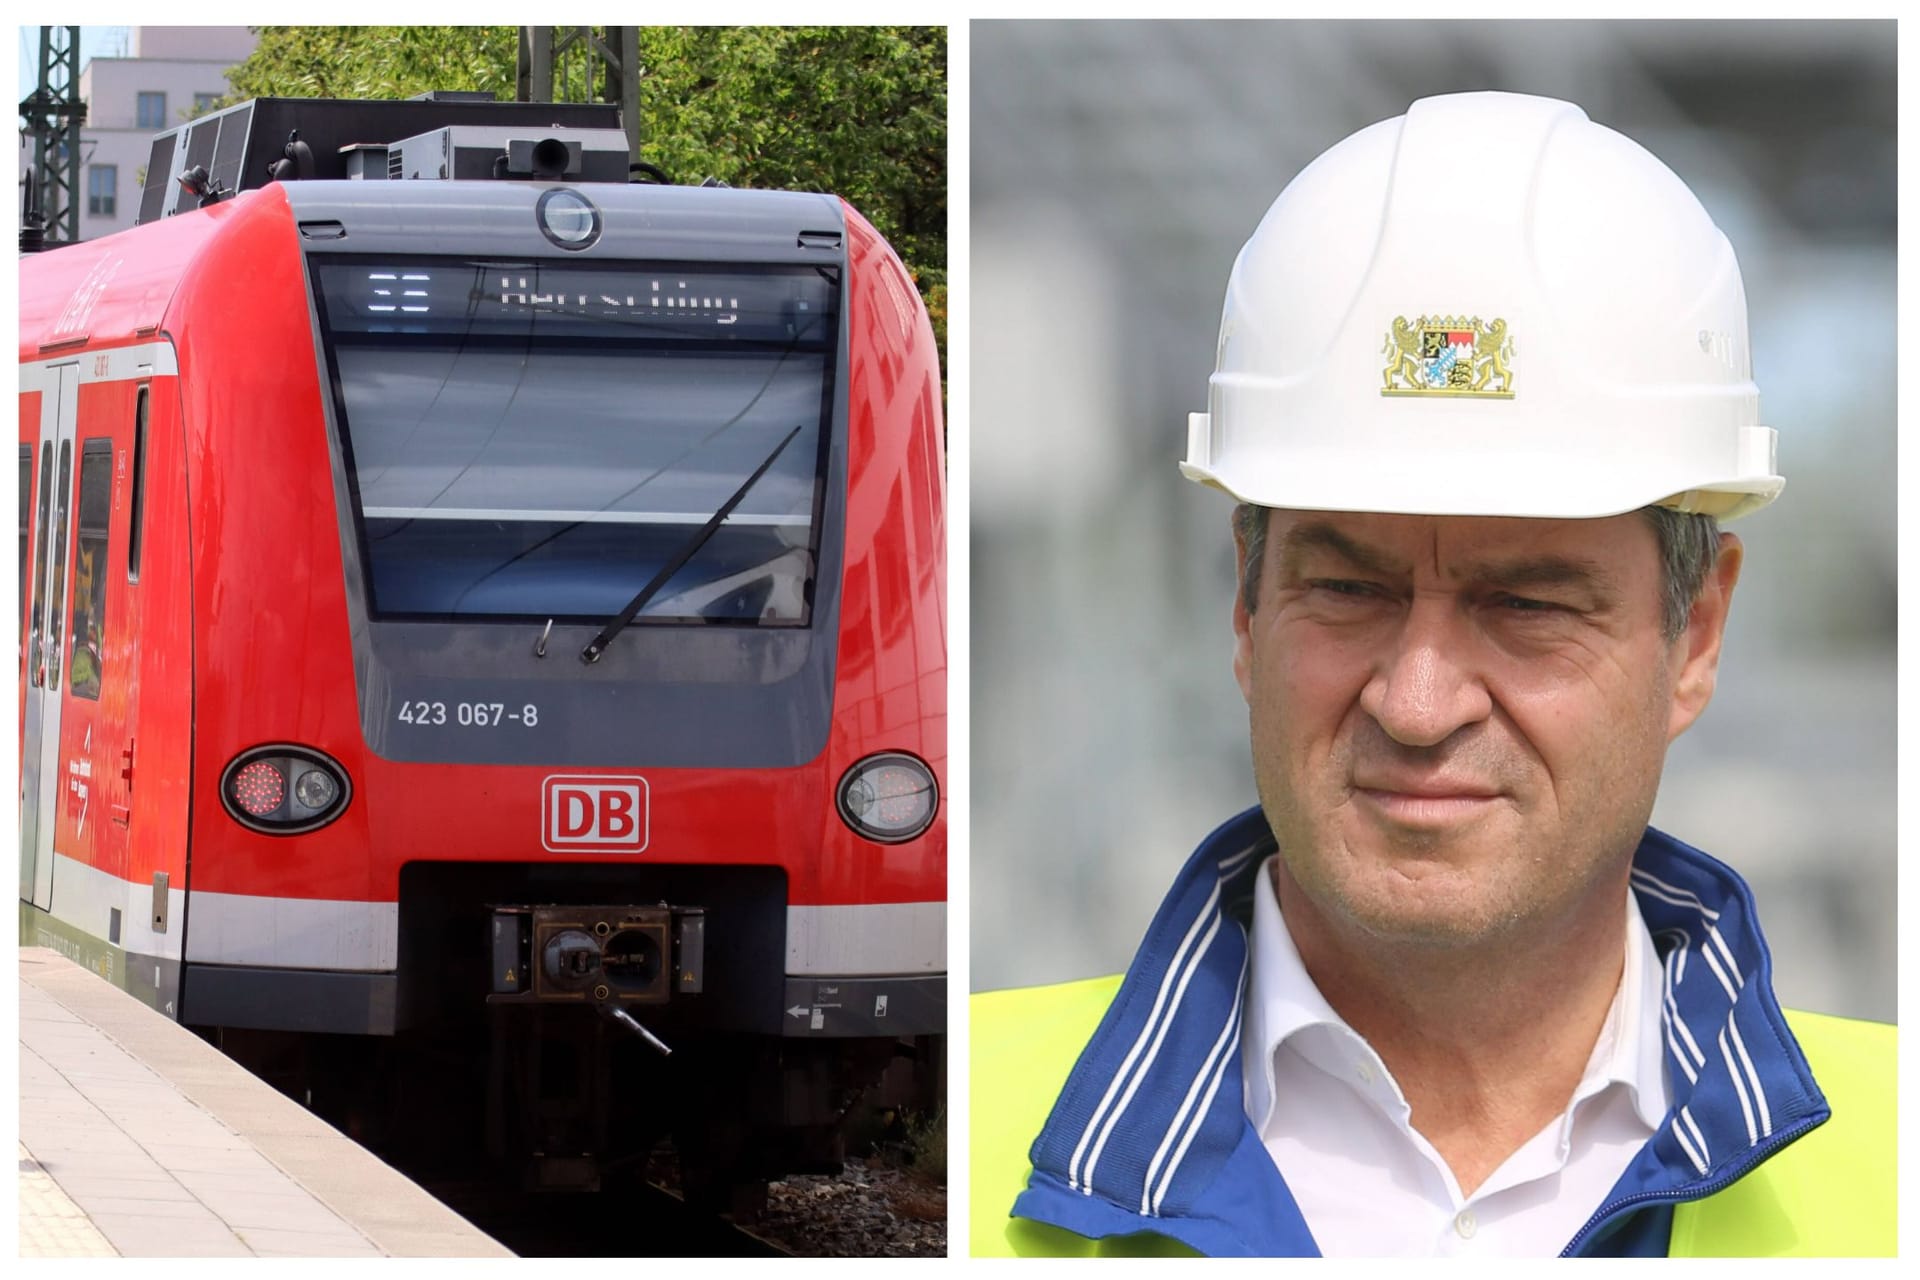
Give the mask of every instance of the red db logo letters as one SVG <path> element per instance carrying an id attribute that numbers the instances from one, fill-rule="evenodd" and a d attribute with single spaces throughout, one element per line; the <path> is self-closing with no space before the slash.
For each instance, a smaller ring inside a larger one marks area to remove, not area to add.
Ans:
<path id="1" fill-rule="evenodd" d="M 648 784 L 644 778 L 597 775 L 553 775 L 543 780 L 542 829 L 543 847 L 552 852 L 606 851 L 611 852 L 640 852 L 648 843 Z"/>

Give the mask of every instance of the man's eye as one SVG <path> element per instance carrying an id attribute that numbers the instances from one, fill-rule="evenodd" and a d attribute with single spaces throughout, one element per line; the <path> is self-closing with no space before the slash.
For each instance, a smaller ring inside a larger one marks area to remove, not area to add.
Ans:
<path id="1" fill-rule="evenodd" d="M 1377 596 L 1380 592 L 1379 585 L 1370 582 L 1355 580 L 1314 580 L 1308 584 L 1314 589 L 1332 593 L 1337 596 L 1364 598 Z"/>
<path id="2" fill-rule="evenodd" d="M 1518 612 L 1539 613 L 1559 611 L 1562 607 L 1558 602 L 1508 595 L 1503 595 L 1496 598 L 1497 607 Z"/>

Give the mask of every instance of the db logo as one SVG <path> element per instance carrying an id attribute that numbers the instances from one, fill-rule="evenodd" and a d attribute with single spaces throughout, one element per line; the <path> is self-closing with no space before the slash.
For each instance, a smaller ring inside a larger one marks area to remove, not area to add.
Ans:
<path id="1" fill-rule="evenodd" d="M 648 843 L 648 783 L 641 777 L 625 777 L 554 775 L 546 778 L 543 785 L 542 824 L 543 847 L 552 852 L 592 850 L 640 852 Z"/>

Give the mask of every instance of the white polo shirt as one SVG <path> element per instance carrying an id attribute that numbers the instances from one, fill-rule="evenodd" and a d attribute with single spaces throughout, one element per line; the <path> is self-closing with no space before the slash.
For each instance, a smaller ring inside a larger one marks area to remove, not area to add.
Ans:
<path id="1" fill-rule="evenodd" d="M 1464 1196 L 1444 1159 L 1410 1124 L 1410 1107 L 1378 1055 L 1327 1003 L 1305 970 L 1272 892 L 1271 869 L 1263 866 L 1256 881 L 1250 970 L 1242 1043 L 1245 1110 L 1290 1188 L 1324 1257 L 1555 1256 L 1591 1216 L 1665 1115 L 1669 1105 L 1660 1037 L 1661 966 L 1636 904 L 1629 893 L 1625 964 L 1619 988 L 1567 1110 L 1507 1158 L 1471 1196 Z"/>

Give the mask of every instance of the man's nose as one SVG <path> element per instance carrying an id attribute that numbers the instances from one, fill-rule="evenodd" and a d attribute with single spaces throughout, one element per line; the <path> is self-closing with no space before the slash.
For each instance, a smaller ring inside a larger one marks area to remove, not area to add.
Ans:
<path id="1" fill-rule="evenodd" d="M 1361 708 L 1394 740 L 1408 746 L 1429 747 L 1442 743 L 1458 729 L 1485 719 L 1491 714 L 1492 699 L 1473 661 L 1476 641 L 1455 600 L 1442 593 L 1414 595 L 1400 626 L 1386 639 L 1360 699 Z"/>

